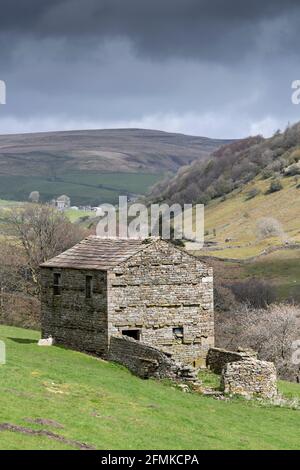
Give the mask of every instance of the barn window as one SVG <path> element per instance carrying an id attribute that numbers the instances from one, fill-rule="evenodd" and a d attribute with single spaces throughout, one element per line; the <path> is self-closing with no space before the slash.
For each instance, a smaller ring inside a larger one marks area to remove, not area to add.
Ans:
<path id="1" fill-rule="evenodd" d="M 132 338 L 136 340 L 140 340 L 140 333 L 141 333 L 139 329 L 132 329 L 128 330 L 122 330 L 122 335 L 124 335 Z"/>
<path id="2" fill-rule="evenodd" d="M 61 295 L 61 274 L 59 273 L 54 273 L 53 278 L 53 294 L 56 296 Z"/>
<path id="3" fill-rule="evenodd" d="M 183 331 L 183 327 L 176 327 L 174 328 L 173 329 L 173 334 L 176 339 L 182 339 L 183 337 L 184 332 Z"/>
<path id="4" fill-rule="evenodd" d="M 92 296 L 92 286 L 93 280 L 92 276 L 86 276 L 86 283 L 85 290 L 86 298 L 91 298 Z"/>

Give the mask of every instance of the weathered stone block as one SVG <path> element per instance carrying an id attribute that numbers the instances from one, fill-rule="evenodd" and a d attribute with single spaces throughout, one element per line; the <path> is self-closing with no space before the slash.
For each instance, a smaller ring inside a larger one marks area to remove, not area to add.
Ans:
<path id="1" fill-rule="evenodd" d="M 196 369 L 177 362 L 173 359 L 171 354 L 145 344 L 132 338 L 121 336 L 112 336 L 110 340 L 110 344 L 108 356 L 109 360 L 119 363 L 125 366 L 136 375 L 144 379 L 152 378 L 161 379 L 181 380 L 192 381 L 196 380 Z"/>
<path id="2" fill-rule="evenodd" d="M 209 349 L 206 359 L 206 364 L 209 369 L 213 372 L 217 374 L 221 374 L 223 368 L 227 363 L 245 360 L 251 358 L 257 358 L 257 353 L 252 350 L 246 350 L 230 351 L 220 348 L 213 347 Z"/>
<path id="3" fill-rule="evenodd" d="M 221 390 L 229 394 L 236 394 L 251 398 L 254 396 L 270 399 L 277 395 L 277 379 L 276 370 L 274 364 L 269 362 L 249 358 L 245 360 L 228 363 L 223 368 L 221 376 Z"/>

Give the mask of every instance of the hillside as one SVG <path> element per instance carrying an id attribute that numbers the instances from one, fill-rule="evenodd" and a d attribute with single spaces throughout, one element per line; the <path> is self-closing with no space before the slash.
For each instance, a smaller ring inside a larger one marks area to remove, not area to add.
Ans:
<path id="1" fill-rule="evenodd" d="M 196 254 L 203 256 L 212 256 L 226 260 L 226 269 L 217 263 L 215 273 L 220 272 L 220 281 L 231 284 L 234 280 L 246 279 L 256 277 L 264 281 L 270 281 L 275 287 L 280 300 L 293 299 L 299 301 L 300 277 L 300 124 L 296 124 L 282 133 L 277 133 L 269 140 L 258 136 L 232 143 L 219 149 L 205 162 L 195 162 L 179 171 L 176 176 L 163 184 L 158 183 L 149 200 L 164 200 L 171 203 L 205 203 L 205 248 Z M 187 243 L 188 248 L 192 249 L 194 245 Z"/>
<path id="2" fill-rule="evenodd" d="M 5 341 L 7 349 L 7 365 L 0 365 L 0 387 L 1 391 L 0 414 L 0 449 L 161 449 L 298 449 L 300 436 L 298 410 L 235 399 L 228 401 L 219 401 L 209 397 L 184 393 L 168 384 L 142 380 L 133 376 L 123 367 L 59 347 L 38 347 L 36 343 L 39 337 L 37 332 L 10 327 L 0 326 L 0 339 Z M 287 397 L 300 397 L 299 385 L 280 382 L 280 388 Z"/>
<path id="3" fill-rule="evenodd" d="M 288 246 L 300 242 L 300 123 L 281 134 L 277 133 L 273 138 L 266 139 L 255 137 L 232 143 L 218 150 L 205 162 L 196 161 L 180 170 L 175 177 L 164 183 L 164 191 L 161 182 L 157 184 L 150 195 L 149 200 L 163 200 L 170 203 L 205 203 L 205 238 L 208 246 L 206 248 L 211 254 L 226 258 L 234 258 L 243 259 L 258 255 L 273 247 Z M 271 221 L 271 227 L 261 227 L 260 223 Z"/>
<path id="4" fill-rule="evenodd" d="M 270 185 L 271 179 L 262 180 L 258 177 L 243 187 L 241 191 L 235 190 L 224 199 L 219 198 L 207 205 L 205 212 L 206 242 L 213 245 L 208 246 L 200 253 L 224 259 L 236 259 L 239 265 L 237 280 L 255 277 L 273 284 L 280 300 L 293 299 L 299 303 L 300 296 L 300 190 L 294 176 L 280 178 L 283 189 L 270 194 L 266 194 Z M 226 261 L 226 274 L 222 268 L 222 280 L 231 283 L 235 278 L 235 264 Z M 275 226 L 275 232 L 263 238 L 260 232 L 260 226 L 270 219 Z M 257 196 L 249 200 L 248 195 L 253 190 L 257 191 Z"/>
<path id="5" fill-rule="evenodd" d="M 194 160 L 203 158 L 221 146 L 225 141 L 152 130 L 132 129 L 114 129 L 108 130 L 67 131 L 16 135 L 0 135 L 0 197 L 5 199 L 26 200 L 30 191 L 39 190 L 43 202 L 66 192 L 71 198 L 73 204 L 94 204 L 104 202 L 116 202 L 119 193 L 126 194 L 143 194 L 165 174 L 175 172 L 182 166 Z"/>
<path id="6" fill-rule="evenodd" d="M 170 133 L 161 131 L 137 129 L 109 129 L 104 130 L 67 131 L 0 136 L 0 173 L 10 175 L 27 175 L 54 176 L 61 171 L 65 172 L 77 170 L 130 172 L 139 171 L 174 171 L 182 165 L 207 155 L 227 141 Z"/>
<path id="7" fill-rule="evenodd" d="M 265 140 L 262 136 L 251 137 L 228 144 L 213 152 L 208 160 L 202 161 L 196 160 L 189 165 L 181 168 L 175 176 L 167 181 L 157 184 L 150 195 L 149 200 L 162 200 L 172 203 L 201 203 L 206 204 L 220 197 L 225 197 L 234 190 L 242 190 L 245 185 L 257 178 L 265 179 L 279 177 L 300 175 L 300 122 L 292 127 L 287 128 L 283 133 L 278 132 L 271 138 Z"/>

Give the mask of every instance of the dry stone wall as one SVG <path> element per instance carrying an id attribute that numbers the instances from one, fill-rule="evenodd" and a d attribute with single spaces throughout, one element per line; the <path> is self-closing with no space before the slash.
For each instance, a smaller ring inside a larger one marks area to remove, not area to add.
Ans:
<path id="1" fill-rule="evenodd" d="M 245 360 L 251 358 L 256 358 L 257 354 L 255 351 L 249 350 L 229 351 L 224 349 L 218 348 L 210 348 L 207 355 L 206 360 L 206 366 L 213 372 L 217 374 L 221 374 L 223 367 L 228 363 Z"/>
<path id="2" fill-rule="evenodd" d="M 174 361 L 171 355 L 163 352 L 155 348 L 128 337 L 120 336 L 112 336 L 110 339 L 110 343 L 108 359 L 123 365 L 136 375 L 144 379 L 152 377 L 158 379 L 164 379 L 192 381 L 196 381 L 196 371 L 192 368 Z"/>
<path id="3" fill-rule="evenodd" d="M 258 396 L 263 398 L 270 399 L 277 395 L 277 381 L 276 370 L 274 364 L 269 362 L 249 358 L 245 360 L 228 363 L 223 369 L 221 377 L 221 390 L 229 394 L 237 394 L 248 397 Z"/>

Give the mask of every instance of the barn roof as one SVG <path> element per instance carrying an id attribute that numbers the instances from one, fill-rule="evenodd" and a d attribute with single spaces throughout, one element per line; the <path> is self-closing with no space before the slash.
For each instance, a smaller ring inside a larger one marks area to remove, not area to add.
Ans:
<path id="1" fill-rule="evenodd" d="M 96 236 L 90 236 L 71 248 L 55 257 L 40 265 L 43 267 L 85 269 L 94 269 L 107 271 L 111 269 L 127 259 L 139 251 L 147 247 L 148 245 L 140 239 L 103 238 Z"/>
<path id="2" fill-rule="evenodd" d="M 66 201 L 70 200 L 70 197 L 66 195 L 62 195 L 58 197 L 57 196 L 57 201 L 64 201 L 68 200 Z"/>

